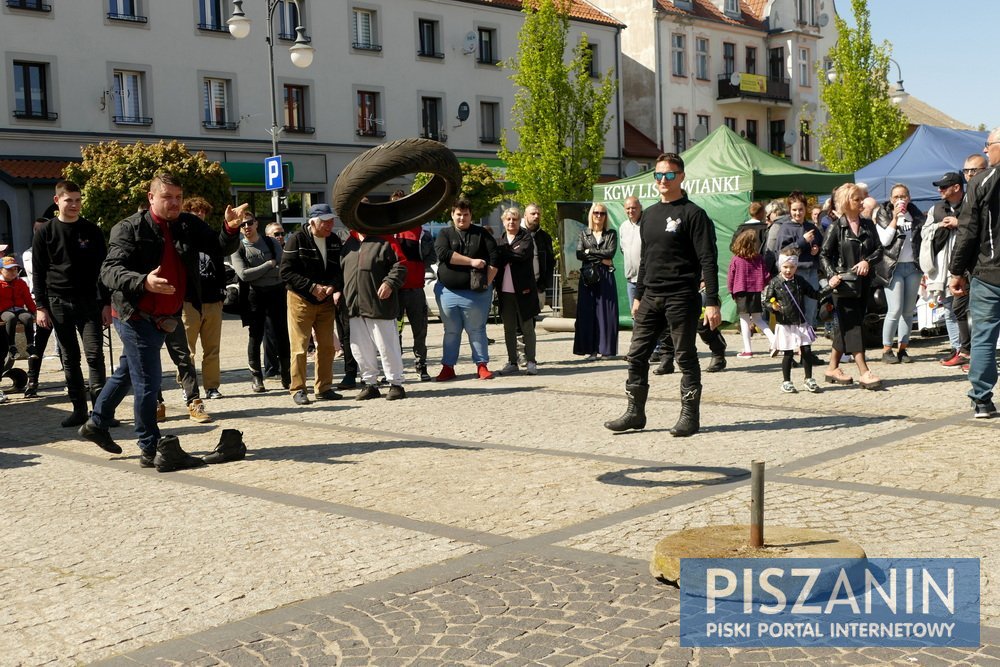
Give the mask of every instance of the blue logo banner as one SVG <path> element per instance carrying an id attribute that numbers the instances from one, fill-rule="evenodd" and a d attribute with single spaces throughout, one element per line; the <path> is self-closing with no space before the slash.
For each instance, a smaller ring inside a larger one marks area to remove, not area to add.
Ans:
<path id="1" fill-rule="evenodd" d="M 923 647 L 932 646 L 968 647 L 980 644 L 980 559 L 958 558 L 904 559 L 761 559 L 681 559 L 680 646 L 725 647 L 858 647 L 869 646 Z"/>

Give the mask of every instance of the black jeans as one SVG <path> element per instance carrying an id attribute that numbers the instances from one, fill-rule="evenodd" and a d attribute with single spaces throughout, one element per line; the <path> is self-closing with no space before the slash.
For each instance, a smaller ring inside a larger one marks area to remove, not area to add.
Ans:
<path id="1" fill-rule="evenodd" d="M 186 335 L 185 327 L 180 323 L 181 315 L 177 314 L 178 325 L 173 332 L 167 333 L 164 341 L 168 354 L 177 370 L 176 379 L 184 391 L 186 403 L 190 404 L 193 400 L 200 398 L 199 386 L 196 367 L 192 359 Z"/>
<path id="2" fill-rule="evenodd" d="M 250 311 L 247 317 L 249 336 L 247 351 L 249 368 L 254 376 L 262 376 L 261 349 L 264 339 L 267 321 L 269 320 L 275 335 L 275 349 L 278 359 L 279 369 L 282 379 L 290 378 L 290 350 L 287 323 L 287 312 L 286 289 L 281 285 L 266 287 L 250 287 L 249 303 Z"/>
<path id="3" fill-rule="evenodd" d="M 702 341 L 707 345 L 713 355 L 719 357 L 723 357 L 728 346 L 723 335 L 719 329 L 712 329 L 705 324 L 703 320 L 699 318 L 697 332 Z M 664 331 L 658 342 L 659 349 L 663 357 L 670 359 L 674 358 L 674 345 L 670 335 L 669 329 Z"/>
<path id="4" fill-rule="evenodd" d="M 357 378 L 359 371 L 358 364 L 351 351 L 350 340 L 350 330 L 349 317 L 347 313 L 347 309 L 342 307 L 337 307 L 335 320 L 337 335 L 340 340 L 343 352 L 344 359 L 345 377 L 350 377 Z"/>
<path id="5" fill-rule="evenodd" d="M 56 336 L 60 346 L 66 382 L 70 399 L 76 404 L 87 399 L 81 365 L 81 347 L 77 338 L 78 333 L 82 342 L 82 356 L 86 359 L 89 369 L 88 379 L 92 396 L 96 398 L 106 381 L 106 368 L 103 352 L 103 327 L 101 321 L 101 305 L 97 303 L 74 303 L 52 295 L 49 300 L 49 311 Z"/>
<path id="6" fill-rule="evenodd" d="M 682 386 L 701 385 L 701 372 L 695 346 L 695 339 L 701 308 L 701 297 L 698 291 L 677 291 L 667 295 L 653 295 L 648 291 L 644 292 L 634 319 L 631 343 L 628 355 L 629 360 L 628 385 L 648 386 L 649 359 L 660 337 L 665 333 L 672 342 L 676 362 L 682 374 Z"/>
<path id="7" fill-rule="evenodd" d="M 413 340 L 412 350 L 416 369 L 426 369 L 427 352 L 426 341 L 428 322 L 428 309 L 425 294 L 422 288 L 407 288 L 399 290 L 400 311 L 397 319 L 401 320 L 405 316 L 409 323 Z"/>

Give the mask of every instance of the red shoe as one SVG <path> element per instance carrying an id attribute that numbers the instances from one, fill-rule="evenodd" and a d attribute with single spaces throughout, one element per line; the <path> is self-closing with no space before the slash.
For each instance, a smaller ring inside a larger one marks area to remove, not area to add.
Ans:
<path id="1" fill-rule="evenodd" d="M 456 374 L 453 366 L 443 365 L 441 370 L 439 374 L 435 379 L 435 381 L 440 382 L 448 381 L 456 378 Z"/>
<path id="2" fill-rule="evenodd" d="M 961 367 L 962 372 L 964 373 L 968 373 L 970 365 L 968 364 L 963 364 Z"/>
<path id="3" fill-rule="evenodd" d="M 479 363 L 478 366 L 478 379 L 484 380 L 493 379 L 494 375 L 488 368 L 486 363 Z"/>
<path id="4" fill-rule="evenodd" d="M 962 365 L 965 361 L 959 352 L 956 351 L 947 359 L 939 361 L 941 365 L 947 367 L 951 367 L 958 366 Z"/>

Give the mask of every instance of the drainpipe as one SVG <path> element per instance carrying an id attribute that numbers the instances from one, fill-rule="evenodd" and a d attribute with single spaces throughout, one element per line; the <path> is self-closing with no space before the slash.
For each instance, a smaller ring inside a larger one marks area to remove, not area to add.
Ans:
<path id="1" fill-rule="evenodd" d="M 656 0 L 652 0 L 653 4 L 653 19 L 652 23 L 654 33 L 655 67 L 654 86 L 656 117 L 656 137 L 658 148 L 661 152 L 664 150 L 664 132 L 663 111 L 662 90 L 661 77 L 664 75 L 662 66 L 659 16 L 655 6 Z"/>
<path id="2" fill-rule="evenodd" d="M 617 138 L 617 158 L 618 178 L 624 177 L 623 166 L 624 157 L 623 154 L 623 143 L 624 121 L 622 113 L 622 82 L 620 65 L 621 59 L 621 28 L 616 26 L 616 32 L 615 36 L 616 46 L 615 70 L 616 76 L 616 92 Z"/>

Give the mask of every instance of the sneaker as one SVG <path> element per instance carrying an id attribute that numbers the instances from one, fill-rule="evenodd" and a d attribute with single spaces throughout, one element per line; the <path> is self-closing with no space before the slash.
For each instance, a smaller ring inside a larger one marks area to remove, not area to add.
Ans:
<path id="1" fill-rule="evenodd" d="M 360 401 L 369 400 L 381 397 L 381 394 L 377 386 L 373 384 L 366 384 L 354 399 Z"/>
<path id="2" fill-rule="evenodd" d="M 797 393 L 794 384 L 790 381 L 784 381 L 781 386 L 781 390 L 785 393 Z"/>
<path id="3" fill-rule="evenodd" d="M 3 391 L 0 391 L 0 404 L 5 403 L 9 401 L 9 399 Z"/>
<path id="4" fill-rule="evenodd" d="M 941 359 L 939 363 L 945 367 L 952 367 L 961 366 L 964 361 L 961 354 L 957 351 L 953 351 L 952 355 L 945 359 Z"/>
<path id="5" fill-rule="evenodd" d="M 477 365 L 477 375 L 480 380 L 484 380 L 493 379 L 494 375 L 488 368 L 486 363 L 481 363 Z"/>
<path id="6" fill-rule="evenodd" d="M 599 356 L 596 354 L 590 354 L 584 359 L 587 361 L 594 361 L 598 360 Z"/>
<path id="7" fill-rule="evenodd" d="M 386 399 L 390 401 L 395 400 L 400 400 L 406 398 L 406 394 L 404 388 L 400 385 L 390 385 L 389 389 L 387 393 Z"/>
<path id="8" fill-rule="evenodd" d="M 526 375 L 538 375 L 537 363 L 533 361 L 528 361 L 526 365 Z"/>
<path id="9" fill-rule="evenodd" d="M 821 389 L 815 379 L 811 378 L 807 378 L 804 383 L 804 386 L 807 391 L 813 393 L 820 393 Z"/>
<path id="10" fill-rule="evenodd" d="M 29 381 L 24 390 L 24 398 L 38 398 L 38 386 L 36 382 Z"/>
<path id="11" fill-rule="evenodd" d="M 892 364 L 896 364 L 900 363 L 900 359 L 890 349 L 883 352 L 881 360 L 883 363 Z"/>
<path id="12" fill-rule="evenodd" d="M 155 416 L 156 422 L 166 422 L 166 407 L 164 402 L 158 402 L 157 404 Z"/>
<path id="13" fill-rule="evenodd" d="M 218 389 L 206 389 L 206 399 L 220 399 L 223 397 Z"/>
<path id="14" fill-rule="evenodd" d="M 751 352 L 740 352 L 735 356 L 739 359 L 749 359 L 753 358 L 753 353 Z"/>
<path id="15" fill-rule="evenodd" d="M 500 376 L 511 375 L 515 375 L 519 373 L 519 368 L 517 364 L 507 363 L 499 372 Z"/>
<path id="16" fill-rule="evenodd" d="M 980 401 L 973 401 L 974 415 L 975 418 L 992 418 L 997 412 L 995 405 L 991 400 L 984 400 Z"/>
<path id="17" fill-rule="evenodd" d="M 208 423 L 212 421 L 212 418 L 206 413 L 203 402 L 200 398 L 195 400 L 188 404 L 189 419 L 198 423 Z"/>
<path id="18" fill-rule="evenodd" d="M 456 378 L 456 374 L 453 366 L 443 365 L 441 370 L 439 374 L 434 380 L 438 382 L 442 382 L 452 380 Z"/>
<path id="19" fill-rule="evenodd" d="M 777 357 L 779 353 L 779 350 L 775 348 L 770 348 L 769 353 L 769 357 L 773 358 Z"/>
<path id="20" fill-rule="evenodd" d="M 297 390 L 293 395 L 293 400 L 295 404 L 300 406 L 309 405 L 311 402 L 305 390 Z"/>
<path id="21" fill-rule="evenodd" d="M 432 380 L 432 378 L 427 371 L 425 366 L 417 367 L 417 371 L 421 382 L 427 382 Z"/>
<path id="22" fill-rule="evenodd" d="M 899 351 L 897 358 L 900 363 L 912 363 L 913 359 L 909 356 L 905 348 Z"/>
<path id="23" fill-rule="evenodd" d="M 969 372 L 970 364 L 966 363 L 961 366 L 961 369 L 963 373 L 967 373 Z"/>

